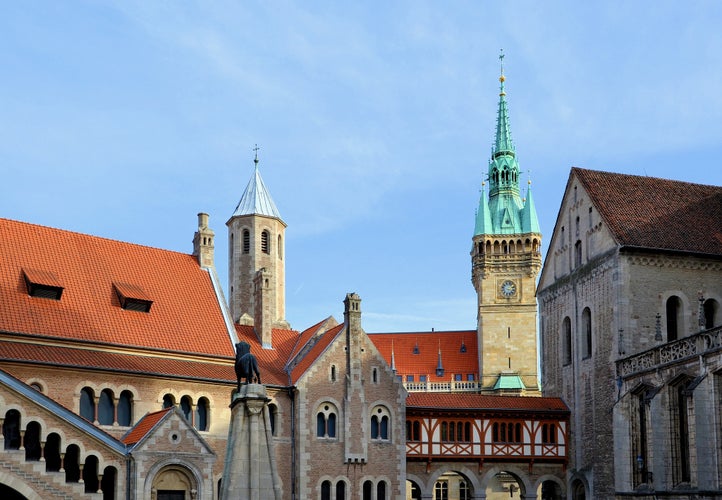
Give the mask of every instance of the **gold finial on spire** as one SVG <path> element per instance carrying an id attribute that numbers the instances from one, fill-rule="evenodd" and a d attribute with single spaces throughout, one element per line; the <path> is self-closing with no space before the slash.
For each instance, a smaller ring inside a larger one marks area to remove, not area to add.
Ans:
<path id="1" fill-rule="evenodd" d="M 504 58 L 503 47 L 500 51 L 499 59 L 500 61 L 500 75 L 499 79 L 500 83 L 500 94 L 498 94 L 502 97 L 506 95 L 506 94 L 504 90 L 504 83 L 505 79 L 504 72 L 503 60 Z"/>

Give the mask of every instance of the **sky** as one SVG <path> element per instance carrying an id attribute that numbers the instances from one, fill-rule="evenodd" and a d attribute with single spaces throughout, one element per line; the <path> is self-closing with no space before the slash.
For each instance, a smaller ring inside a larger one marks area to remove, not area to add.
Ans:
<path id="1" fill-rule="evenodd" d="M 342 321 L 344 294 L 356 291 L 362 298 L 362 323 L 367 332 L 476 329 L 476 297 L 471 281 L 470 254 L 475 212 L 494 137 L 499 88 L 499 51 L 503 48 L 510 123 L 525 186 L 530 179 L 545 244 L 549 241 L 571 166 L 722 186 L 722 3 L 649 1 L 562 2 L 406 1 L 323 2 L 313 1 L 76 1 L 3 2 L 0 11 L 0 217 L 38 224 L 190 254 L 199 211 L 208 213 L 215 232 L 216 265 L 222 284 L 227 288 L 227 222 L 252 174 L 256 143 L 261 174 L 286 224 L 286 319 L 299 331 L 331 315 Z"/>

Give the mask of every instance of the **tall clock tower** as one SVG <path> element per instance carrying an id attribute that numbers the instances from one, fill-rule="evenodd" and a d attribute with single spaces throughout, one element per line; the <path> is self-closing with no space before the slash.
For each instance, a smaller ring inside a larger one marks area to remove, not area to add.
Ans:
<path id="1" fill-rule="evenodd" d="M 481 195 L 477 211 L 472 252 L 472 281 L 478 296 L 477 326 L 480 378 L 483 390 L 504 393 L 530 394 L 539 393 L 537 362 L 537 324 L 536 281 L 541 268 L 541 233 L 530 187 L 527 188 L 526 197 L 522 199 L 519 184 L 520 170 L 511 136 L 504 84 L 503 57 L 502 53 L 499 99 L 496 134 L 488 169 L 488 199 L 486 192 L 486 183 L 482 183 Z"/>

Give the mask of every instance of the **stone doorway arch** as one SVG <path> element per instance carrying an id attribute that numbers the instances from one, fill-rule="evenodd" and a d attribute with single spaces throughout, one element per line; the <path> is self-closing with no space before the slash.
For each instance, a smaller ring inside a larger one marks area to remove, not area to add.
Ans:
<path id="1" fill-rule="evenodd" d="M 151 500 L 194 500 L 197 498 L 198 486 L 192 472 L 181 465 L 173 464 L 162 468 L 154 477 L 151 489 Z"/>

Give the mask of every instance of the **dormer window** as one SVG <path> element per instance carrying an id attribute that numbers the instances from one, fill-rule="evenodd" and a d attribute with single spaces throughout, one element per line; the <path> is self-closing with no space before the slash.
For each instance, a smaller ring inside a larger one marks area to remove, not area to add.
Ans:
<path id="1" fill-rule="evenodd" d="M 23 269 L 23 275 L 27 288 L 28 294 L 33 297 L 48 298 L 46 299 L 60 300 L 64 289 L 57 276 L 51 271 L 46 271 L 34 269 Z"/>
<path id="2" fill-rule="evenodd" d="M 140 286 L 119 282 L 114 282 L 113 285 L 119 300 L 122 309 L 149 313 L 153 301 L 151 299 Z"/>

